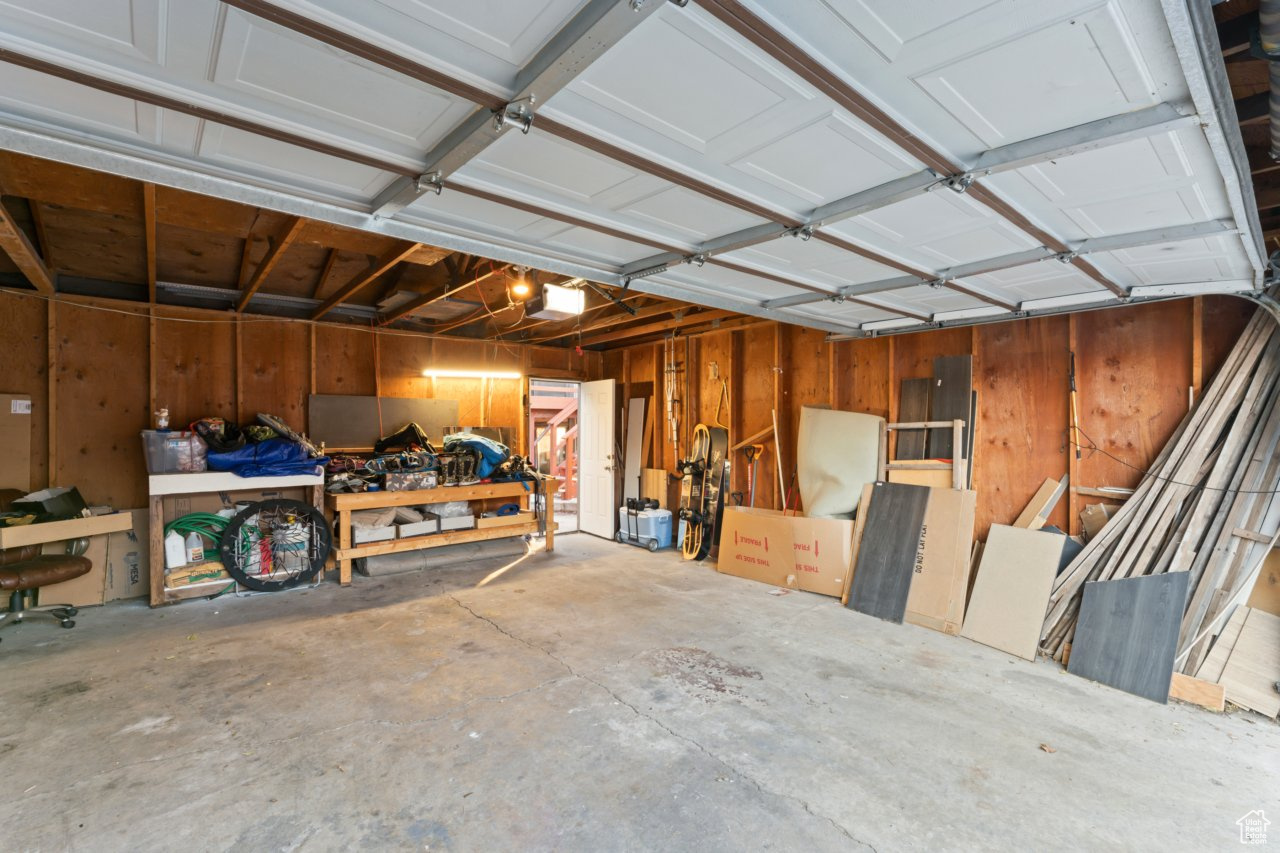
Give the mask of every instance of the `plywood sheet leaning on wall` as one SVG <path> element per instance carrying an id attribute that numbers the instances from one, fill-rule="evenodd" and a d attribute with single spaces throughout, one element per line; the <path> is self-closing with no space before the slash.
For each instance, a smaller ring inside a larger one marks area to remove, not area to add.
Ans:
<path id="1" fill-rule="evenodd" d="M 1267 557 L 1251 592 L 1247 605 L 1252 608 L 1256 608 L 1280 617 L 1280 549 L 1273 549 Z"/>
<path id="2" fill-rule="evenodd" d="M 902 380 L 900 393 L 898 423 L 918 423 L 930 420 L 930 403 L 934 380 L 923 378 Z M 915 460 L 928 458 L 926 452 L 928 431 L 916 429 L 898 429 L 896 433 L 896 444 L 894 458 L 900 460 Z"/>
<path id="3" fill-rule="evenodd" d="M 806 406 L 801 411 L 797 441 L 797 480 L 807 516 L 851 519 L 855 508 L 854 501 L 866 484 L 874 482 L 878 477 L 884 457 L 885 421 L 873 415 L 813 408 Z"/>
<path id="4" fill-rule="evenodd" d="M 982 555 L 961 636 L 1033 661 L 1042 621 L 1061 554 L 1061 542 L 1058 536 L 1002 525 L 992 525 Z"/>
<path id="5" fill-rule="evenodd" d="M 930 491 L 925 487 L 880 482 L 874 484 L 870 502 L 862 528 L 856 564 L 850 586 L 847 606 L 859 612 L 897 623 L 902 623 L 916 562 L 921 532 Z"/>
<path id="6" fill-rule="evenodd" d="M 1168 699 L 1180 624 L 1188 586 L 1188 573 L 1178 572 L 1085 584 L 1080 616 L 1067 669 L 1073 674 L 1164 704 Z"/>
<path id="7" fill-rule="evenodd" d="M 950 634 L 958 634 L 962 626 L 967 594 L 977 497 L 976 492 L 946 488 L 931 488 L 920 534 L 919 548 L 905 608 L 904 621 Z"/>
<path id="8" fill-rule="evenodd" d="M 1280 714 L 1280 695 L 1275 686 L 1280 682 L 1280 617 L 1252 608 L 1244 620 L 1219 681 L 1224 687 L 1226 700 L 1274 719 Z"/>
<path id="9" fill-rule="evenodd" d="M 971 430 L 972 404 L 972 357 L 968 355 L 938 357 L 934 361 L 934 384 L 929 403 L 931 421 L 965 420 L 965 441 Z M 930 458 L 952 458 L 961 449 L 953 447 L 953 436 L 949 430 L 930 430 L 928 440 L 928 454 Z"/>

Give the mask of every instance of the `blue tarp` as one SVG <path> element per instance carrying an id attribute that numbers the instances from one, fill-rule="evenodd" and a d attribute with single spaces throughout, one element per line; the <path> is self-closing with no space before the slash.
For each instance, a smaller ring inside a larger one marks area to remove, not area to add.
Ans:
<path id="1" fill-rule="evenodd" d="M 490 477 L 495 469 L 509 457 L 509 450 L 505 445 L 479 435 L 468 433 L 457 433 L 444 436 L 444 447 L 446 452 L 457 452 L 461 449 L 474 451 L 479 457 L 476 476 L 482 479 Z"/>
<path id="2" fill-rule="evenodd" d="M 326 457 L 311 458 L 305 449 L 293 441 L 281 438 L 274 438 L 256 443 L 251 443 L 241 448 L 221 454 L 209 449 L 207 456 L 207 465 L 210 470 L 229 471 L 243 477 L 309 475 L 317 474 L 318 468 L 328 461 Z"/>

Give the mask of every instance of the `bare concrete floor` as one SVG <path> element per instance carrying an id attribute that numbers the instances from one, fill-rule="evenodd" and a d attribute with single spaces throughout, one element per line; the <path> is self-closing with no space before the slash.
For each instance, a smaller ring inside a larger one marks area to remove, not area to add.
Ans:
<path id="1" fill-rule="evenodd" d="M 577 535 L 560 539 L 556 555 L 535 555 L 492 585 L 474 588 L 495 563 L 369 579 L 303 592 L 185 604 L 158 611 L 133 603 L 83 611 L 74 631 L 36 622 L 0 633 L 0 848 L 7 850 L 737 850 L 1082 849 L 1225 849 L 1238 845 L 1237 818 L 1258 807 L 1280 816 L 1280 727 L 1252 714 L 1220 716 L 1186 706 L 1154 704 L 963 640 L 846 612 L 833 600 L 807 594 L 770 595 L 770 588 L 657 554 Z"/>

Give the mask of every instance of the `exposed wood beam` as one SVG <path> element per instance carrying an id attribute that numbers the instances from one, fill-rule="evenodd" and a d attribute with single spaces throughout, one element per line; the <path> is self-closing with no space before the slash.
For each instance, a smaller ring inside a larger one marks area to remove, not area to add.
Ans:
<path id="1" fill-rule="evenodd" d="M 420 243 L 408 243 L 393 249 L 379 257 L 371 269 L 358 275 L 322 303 L 313 313 L 310 319 L 315 320 L 321 318 L 336 306 L 342 303 L 378 278 L 420 247 Z"/>
<path id="2" fill-rule="evenodd" d="M 474 274 L 468 279 L 450 285 L 442 290 L 429 294 L 424 294 L 411 300 L 387 313 L 380 321 L 380 325 L 387 325 L 400 319 L 422 308 L 447 298 L 470 287 L 475 286 L 493 276 L 504 272 L 510 265 L 491 266 L 484 273 Z"/>
<path id="3" fill-rule="evenodd" d="M 715 320 L 737 316 L 734 312 L 726 310 L 709 310 L 698 312 L 692 312 L 677 320 L 667 320 L 635 327 L 607 332 L 596 336 L 582 339 L 579 346 L 591 346 L 650 334 L 661 333 L 694 325 L 708 323 Z"/>
<path id="4" fill-rule="evenodd" d="M 0 61 L 32 70 L 104 92 L 290 144 L 350 162 L 354 162 L 399 175 L 414 176 L 420 173 L 419 169 L 324 143 L 314 136 L 295 133 L 180 99 L 172 98 L 136 87 L 101 78 L 5 48 L 0 48 Z"/>
<path id="5" fill-rule="evenodd" d="M 328 281 L 337 260 L 339 251 L 338 249 L 330 249 L 327 255 L 324 263 L 311 295 L 313 299 L 318 299 L 326 288 Z"/>
<path id="6" fill-rule="evenodd" d="M 32 198 L 28 198 L 28 204 L 38 246 L 39 253 L 47 268 L 52 272 L 56 273 L 57 263 L 52 249 L 51 242 L 45 227 L 45 211 L 42 203 Z"/>
<path id="7" fill-rule="evenodd" d="M 572 321 L 541 319 L 535 319 L 518 326 L 514 327 L 492 337 L 493 340 L 498 340 L 507 335 L 519 334 L 533 328 L 554 324 L 562 324 Z M 576 320 L 614 305 L 613 301 L 602 301 L 594 305 L 587 307 Z M 647 294 L 639 293 L 632 293 L 619 300 L 624 303 L 629 303 L 639 299 L 650 298 Z M 531 341 L 520 339 L 526 343 Z"/>
<path id="8" fill-rule="evenodd" d="M 156 186 L 151 183 L 143 183 L 144 247 L 146 258 L 146 265 L 148 300 L 149 304 L 154 304 L 156 300 L 157 277 L 156 240 L 157 229 L 156 224 Z"/>
<path id="9" fill-rule="evenodd" d="M 720 332 L 724 332 L 774 324 L 779 321 L 747 316 L 742 316 L 732 319 L 712 321 L 704 325 L 694 325 L 681 330 L 681 337 L 688 338 L 693 338 Z M 650 344 L 660 341 L 666 337 L 666 333 L 649 334 L 637 339 L 628 339 L 617 347 L 608 347 L 609 350 Z"/>
<path id="10" fill-rule="evenodd" d="M 6 253 L 31 284 L 41 293 L 50 294 L 55 292 L 54 278 L 41 257 L 37 253 L 25 234 L 18 226 L 2 203 L 0 203 L 0 249 Z"/>
<path id="11" fill-rule="evenodd" d="M 638 309 L 634 316 L 625 312 L 621 312 L 600 318 L 590 324 L 559 331 L 551 334 L 530 339 L 527 343 L 542 343 L 581 333 L 585 334 L 616 325 L 620 323 L 628 323 L 641 320 L 673 313 L 684 308 L 692 307 L 682 303 L 668 302 Z"/>
<path id="12" fill-rule="evenodd" d="M 249 302 L 278 262 L 300 233 L 305 221 L 300 217 L 291 217 L 274 241 L 263 260 L 258 266 L 248 284 L 242 288 L 242 295 L 235 309 L 237 313 L 243 312 Z"/>

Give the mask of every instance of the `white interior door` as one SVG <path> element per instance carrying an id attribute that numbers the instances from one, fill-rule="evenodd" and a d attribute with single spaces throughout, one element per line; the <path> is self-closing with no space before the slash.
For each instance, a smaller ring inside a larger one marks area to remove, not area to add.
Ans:
<path id="1" fill-rule="evenodd" d="M 580 452 L 580 530 L 606 538 L 614 537 L 616 516 L 614 433 L 615 429 L 615 383 L 612 379 L 581 383 L 579 422 Z"/>

